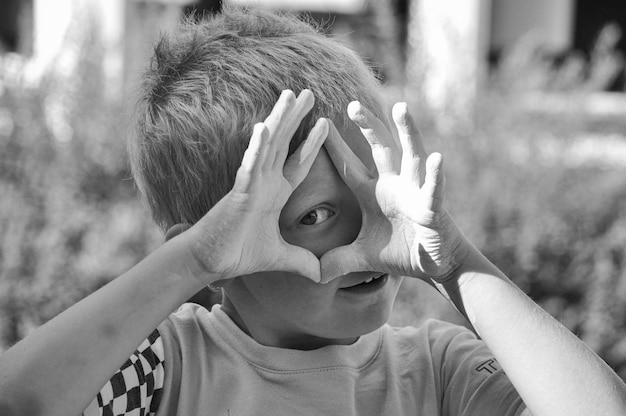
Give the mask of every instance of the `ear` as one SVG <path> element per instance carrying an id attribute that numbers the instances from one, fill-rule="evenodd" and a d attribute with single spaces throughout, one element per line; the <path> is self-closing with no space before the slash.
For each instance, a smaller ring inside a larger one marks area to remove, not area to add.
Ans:
<path id="1" fill-rule="evenodd" d="M 167 230 L 165 237 L 165 241 L 167 241 L 177 236 L 185 231 L 190 228 L 191 228 L 191 224 L 187 223 L 180 223 L 174 225 Z"/>

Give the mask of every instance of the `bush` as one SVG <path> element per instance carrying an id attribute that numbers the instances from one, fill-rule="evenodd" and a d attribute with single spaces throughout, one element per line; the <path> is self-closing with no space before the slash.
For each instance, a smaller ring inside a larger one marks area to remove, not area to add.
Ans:
<path id="1" fill-rule="evenodd" d="M 566 72 L 562 77 L 533 53 L 526 54 L 522 65 L 503 65 L 477 107 L 475 126 L 469 130 L 438 132 L 433 117 L 421 108 L 419 100 L 411 103 L 430 149 L 443 150 L 448 181 L 447 206 L 463 230 L 488 257 L 549 312 L 585 340 L 624 377 L 626 373 L 626 177 L 623 166 L 607 165 L 602 159 L 574 158 L 581 135 L 603 136 L 624 131 L 621 120 L 599 120 L 576 110 L 554 115 L 530 112 L 522 103 L 529 89 L 566 91 L 566 101 L 576 103 L 586 96 L 571 80 L 599 71 Z M 69 41 L 76 64 L 72 73 L 51 72 L 35 85 L 26 78 L 28 63 L 7 55 L 0 60 L 0 294 L 0 348 L 9 346 L 37 326 L 132 266 L 156 246 L 161 238 L 138 199 L 129 175 L 124 143 L 124 111 L 121 103 L 104 95 L 101 52 L 94 36 L 82 34 Z M 428 316 L 460 321 L 457 313 L 429 288 L 408 279 L 400 294 L 392 322 L 400 324 L 416 323 Z M 536 83 L 514 83 L 511 79 L 529 81 L 524 73 L 511 74 L 506 68 L 529 68 Z"/>
<path id="2" fill-rule="evenodd" d="M 7 347 L 21 338 L 32 328 L 40 324 L 129 268 L 155 246 L 158 236 L 137 198 L 129 173 L 125 150 L 124 112 L 119 102 L 104 95 L 101 53 L 96 40 L 88 33 L 81 33 L 69 39 L 66 52 L 75 63 L 71 72 L 53 70 L 35 82 L 29 80 L 30 63 L 16 56 L 6 55 L 0 61 L 0 239 L 0 347 Z"/>
<path id="3" fill-rule="evenodd" d="M 486 255 L 532 298 L 586 342 L 626 379 L 626 158 L 615 157 L 616 152 L 626 149 L 623 120 L 586 112 L 588 100 L 596 95 L 584 76 L 597 77 L 598 70 L 591 68 L 579 73 L 582 78 L 578 84 L 569 82 L 570 69 L 563 73 L 548 64 L 525 42 L 525 54 L 514 50 L 515 66 L 507 56 L 494 73 L 490 87 L 481 98 L 476 109 L 475 125 L 469 130 L 440 132 L 418 101 L 411 103 L 416 118 L 421 119 L 428 148 L 443 151 L 448 185 L 447 207 L 468 236 Z M 401 292 L 394 318 L 404 323 L 417 322 L 424 313 L 449 319 L 457 319 L 452 311 L 422 292 L 426 290 L 409 282 L 406 292 Z M 539 101 L 557 103 L 560 107 L 531 108 L 527 105 L 529 96 L 539 97 Z M 555 96 L 546 93 L 559 90 Z"/>

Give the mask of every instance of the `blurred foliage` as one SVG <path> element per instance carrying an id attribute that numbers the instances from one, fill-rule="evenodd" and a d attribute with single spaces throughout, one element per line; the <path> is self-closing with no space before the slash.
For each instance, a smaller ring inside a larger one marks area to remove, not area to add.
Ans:
<path id="1" fill-rule="evenodd" d="M 527 91 L 531 90 L 573 92 L 579 93 L 608 90 L 624 72 L 624 57 L 617 47 L 622 35 L 622 31 L 617 23 L 609 23 L 601 30 L 588 56 L 579 51 L 571 51 L 559 57 L 554 56 L 545 45 L 539 33 L 531 31 L 521 38 L 510 50 L 506 51 L 498 64 L 498 77 L 497 81 L 509 91 Z"/>
<path id="2" fill-rule="evenodd" d="M 598 159 L 572 158 L 572 150 L 581 134 L 601 137 L 614 133 L 623 138 L 626 122 L 619 119 L 597 119 L 573 107 L 559 114 L 530 111 L 522 99 L 528 91 L 560 91 L 566 102 L 581 103 L 589 92 L 602 89 L 622 58 L 601 46 L 596 58 L 587 59 L 574 55 L 558 68 L 546 61 L 537 44 L 526 40 L 503 58 L 490 81 L 491 86 L 477 103 L 474 126 L 438 131 L 435 116 L 422 107 L 417 92 L 408 100 L 423 131 L 428 148 L 445 152 L 448 183 L 447 206 L 470 239 L 527 293 L 584 340 L 626 378 L 626 166 L 608 165 Z M 66 57 L 36 83 L 26 77 L 28 62 L 10 54 L 0 58 L 0 350 L 19 340 L 30 330 L 126 270 L 159 244 L 161 237 L 138 200 L 125 156 L 126 112 L 120 100 L 106 94 L 100 45 L 83 21 L 82 30 L 67 38 Z M 435 292 L 415 281 L 405 282 L 392 321 L 398 323 L 415 323 L 427 316 L 460 320 L 440 297 L 428 297 Z M 70 61 L 70 71 L 57 70 Z"/>
<path id="3" fill-rule="evenodd" d="M 585 61 L 574 53 L 559 66 L 545 58 L 538 39 L 526 38 L 506 54 L 492 73 L 488 88 L 479 99 L 475 109 L 474 126 L 440 131 L 431 113 L 417 100 L 410 103 L 430 149 L 443 151 L 447 180 L 447 207 L 466 234 L 487 256 L 533 299 L 587 343 L 626 379 L 626 157 L 615 163 L 614 152 L 626 149 L 626 120 L 616 111 L 605 115 L 586 112 L 588 100 L 609 84 L 622 57 L 612 49 L 614 38 L 600 35 L 597 55 Z M 395 319 L 401 323 L 414 323 L 426 314 L 460 322 L 455 311 L 430 295 L 431 288 L 407 281 L 395 309 Z M 540 104 L 544 99 L 549 105 L 528 106 L 530 96 Z M 621 100 L 622 109 L 626 112 L 626 100 Z M 578 62 L 574 71 L 570 59 Z M 620 149 L 614 148 L 615 140 L 621 144 Z"/>
<path id="4" fill-rule="evenodd" d="M 124 271 L 143 257 L 156 242 L 155 230 L 138 200 L 129 172 L 125 151 L 124 115 L 120 102 L 107 98 L 101 59 L 103 54 L 95 37 L 93 26 L 86 24 L 82 28 L 92 27 L 92 33 L 76 28 L 69 34 L 64 51 L 51 70 L 42 77 L 31 80 L 29 62 L 16 55 L 4 55 L 0 60 L 0 347 L 7 347 L 22 337 L 31 328 L 40 324 Z"/>

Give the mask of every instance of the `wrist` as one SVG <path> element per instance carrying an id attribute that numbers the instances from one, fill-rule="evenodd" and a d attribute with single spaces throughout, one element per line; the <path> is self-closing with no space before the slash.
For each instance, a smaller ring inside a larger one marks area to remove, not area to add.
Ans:
<path id="1" fill-rule="evenodd" d="M 486 258 L 476 247 L 466 240 L 466 245 L 461 249 L 455 263 L 455 267 L 445 277 L 430 278 L 436 283 L 444 287 L 454 286 L 458 288 L 469 285 L 477 276 L 485 275 L 501 277 L 504 277 L 501 271 Z"/>
<path id="2" fill-rule="evenodd" d="M 465 236 L 450 216 L 446 211 L 442 211 L 440 215 L 441 226 L 440 227 L 440 237 L 444 242 L 442 245 L 442 251 L 446 253 L 442 260 L 443 266 L 438 274 L 428 276 L 433 283 L 443 283 L 448 281 L 457 279 L 463 266 L 467 260 L 469 254 L 476 249 Z"/>
<path id="3" fill-rule="evenodd" d="M 463 256 L 458 258 L 456 266 L 444 279 L 440 278 L 435 279 L 431 277 L 431 282 L 434 288 L 456 308 L 467 320 L 474 328 L 476 320 L 474 312 L 467 306 L 463 293 L 467 293 L 468 290 L 474 293 L 480 293 L 485 282 L 484 277 L 488 281 L 494 278 L 499 279 L 507 280 L 497 267 L 490 262 L 475 246 L 468 242 L 461 252 Z"/>
<path id="4" fill-rule="evenodd" d="M 172 272 L 178 274 L 198 290 L 200 290 L 218 280 L 220 276 L 209 272 L 204 264 L 194 250 L 194 245 L 193 230 L 190 229 L 184 233 L 166 242 L 168 265 L 173 269 Z"/>

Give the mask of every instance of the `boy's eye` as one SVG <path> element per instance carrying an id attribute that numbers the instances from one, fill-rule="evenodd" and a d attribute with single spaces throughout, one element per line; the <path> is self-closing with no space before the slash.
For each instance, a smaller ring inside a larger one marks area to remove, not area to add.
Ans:
<path id="1" fill-rule="evenodd" d="M 318 207 L 304 215 L 300 221 L 300 224 L 307 225 L 317 225 L 322 223 L 326 221 L 336 213 L 326 208 L 322 207 Z"/>

